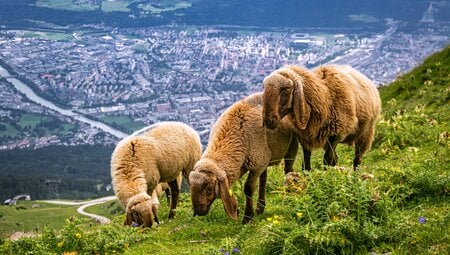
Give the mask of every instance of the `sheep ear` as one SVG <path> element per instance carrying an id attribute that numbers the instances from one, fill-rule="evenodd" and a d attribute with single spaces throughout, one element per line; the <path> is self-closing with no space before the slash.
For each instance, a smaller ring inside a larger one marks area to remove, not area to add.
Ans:
<path id="1" fill-rule="evenodd" d="M 130 211 L 129 210 L 126 214 L 126 218 L 124 222 L 125 227 L 126 226 L 128 226 L 132 225 L 133 221 L 132 212 Z"/>
<path id="2" fill-rule="evenodd" d="M 234 220 L 237 220 L 237 203 L 236 198 L 232 197 L 229 189 L 228 182 L 227 178 L 219 178 L 218 185 L 219 183 L 219 190 L 220 196 L 224 206 L 224 208 L 228 216 Z"/>
<path id="3" fill-rule="evenodd" d="M 294 123 L 297 129 L 302 130 L 306 128 L 310 115 L 310 111 L 306 102 L 304 93 L 303 88 L 303 83 L 300 77 L 298 77 L 298 74 L 294 74 L 294 78 L 293 80 L 295 84 L 292 101 L 293 101 L 293 109 Z"/>

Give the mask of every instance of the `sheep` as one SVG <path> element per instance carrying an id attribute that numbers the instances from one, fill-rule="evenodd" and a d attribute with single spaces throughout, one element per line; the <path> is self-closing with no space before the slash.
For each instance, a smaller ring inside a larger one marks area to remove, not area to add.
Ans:
<path id="1" fill-rule="evenodd" d="M 337 162 L 336 146 L 339 142 L 355 146 L 355 153 L 353 163 L 354 171 L 361 162 L 361 158 L 370 147 L 374 138 L 375 126 L 381 111 L 381 102 L 378 91 L 372 82 L 365 76 L 351 67 L 344 65 L 331 65 L 321 66 L 311 71 L 298 66 L 290 65 L 274 71 L 264 79 L 263 106 L 264 125 L 268 128 L 275 128 L 283 117 L 287 115 L 287 119 L 295 126 L 298 140 L 303 148 L 304 158 L 302 169 L 311 170 L 310 156 L 313 149 L 324 148 L 325 152 L 323 161 L 325 165 L 335 166 Z"/>
<path id="2" fill-rule="evenodd" d="M 170 207 L 170 188 L 168 183 L 164 182 L 162 183 L 158 183 L 158 184 L 153 191 L 151 196 L 152 200 L 152 212 L 156 223 L 159 224 L 158 211 L 160 206 L 160 202 L 159 199 L 164 191 L 167 197 L 167 202 Z M 180 190 L 181 187 L 182 177 L 181 173 L 177 178 L 177 185 Z"/>
<path id="3" fill-rule="evenodd" d="M 200 159 L 202 150 L 199 135 L 189 126 L 180 122 L 161 122 L 138 131 L 119 142 L 112 154 L 111 161 L 111 175 L 115 194 L 120 202 L 126 209 L 126 216 L 125 225 L 130 225 L 134 222 L 145 227 L 151 227 L 153 220 L 153 213 L 152 197 L 150 196 L 160 182 L 167 182 L 170 187 L 171 198 L 170 203 L 169 219 L 174 218 L 179 194 L 179 187 L 177 183 L 177 177 L 181 174 L 188 180 L 189 173 L 192 171 L 194 164 Z"/>
<path id="4" fill-rule="evenodd" d="M 195 164 L 194 169 L 189 176 L 192 203 L 194 215 L 204 216 L 208 213 L 211 205 L 217 197 L 221 198 L 225 211 L 230 218 L 237 221 L 237 202 L 231 193 L 230 187 L 247 172 L 249 173 L 245 183 L 244 190 L 246 197 L 246 203 L 243 223 L 248 223 L 254 216 L 252 197 L 255 189 L 256 182 L 259 176 L 259 192 L 256 213 L 263 214 L 265 207 L 265 188 L 267 177 L 267 167 L 278 164 L 284 157 L 285 163 L 285 173 L 291 172 L 298 148 L 298 142 L 293 136 L 294 127 L 287 121 L 286 126 L 280 125 L 277 129 L 269 130 L 262 126 L 262 93 L 257 93 L 249 96 L 233 104 L 217 120 L 211 132 L 208 144 L 199 161 Z"/>

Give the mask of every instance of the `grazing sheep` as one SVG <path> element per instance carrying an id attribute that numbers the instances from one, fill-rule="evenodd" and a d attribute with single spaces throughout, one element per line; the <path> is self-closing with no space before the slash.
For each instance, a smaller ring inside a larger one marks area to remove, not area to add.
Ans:
<path id="1" fill-rule="evenodd" d="M 150 196 L 160 182 L 167 182 L 170 187 L 171 198 L 170 205 L 169 219 L 174 217 L 179 195 L 179 188 L 177 178 L 181 172 L 186 179 L 194 165 L 201 158 L 201 145 L 199 136 L 193 129 L 185 124 L 178 122 L 163 122 L 143 129 L 120 141 L 112 154 L 111 165 L 111 175 L 115 193 L 119 200 L 126 209 L 126 216 L 125 225 L 130 225 L 134 222 L 145 227 L 150 227 L 152 224 L 152 213 L 153 209 L 152 202 L 152 197 Z"/>
<path id="2" fill-rule="evenodd" d="M 160 202 L 159 199 L 164 191 L 167 197 L 167 202 L 170 207 L 170 188 L 168 183 L 164 182 L 163 183 L 159 183 L 153 191 L 152 194 L 152 212 L 156 223 L 159 224 L 158 211 L 160 206 Z M 177 178 L 177 183 L 179 190 L 181 187 L 182 177 L 181 173 Z"/>
<path id="3" fill-rule="evenodd" d="M 225 211 L 232 219 L 237 220 L 237 200 L 231 195 L 230 187 L 247 172 L 249 172 L 244 188 L 244 192 L 246 196 L 246 204 L 243 222 L 247 223 L 254 215 L 252 198 L 255 188 L 256 182 L 259 176 L 259 193 L 256 213 L 262 214 L 265 207 L 265 188 L 267 176 L 267 167 L 278 164 L 284 157 L 285 161 L 285 173 L 291 172 L 298 148 L 298 141 L 294 139 L 292 123 L 286 122 L 286 126 L 282 125 L 272 131 L 263 127 L 262 110 L 262 93 L 257 93 L 237 102 L 225 111 L 216 122 L 210 135 L 208 146 L 190 174 L 189 178 L 194 215 L 206 215 L 216 197 L 220 197 L 223 203 Z"/>
<path id="4" fill-rule="evenodd" d="M 340 142 L 350 145 L 355 144 L 355 154 L 353 163 L 354 171 L 361 162 L 361 157 L 370 147 L 374 138 L 375 126 L 381 111 L 381 103 L 377 89 L 371 81 L 365 76 L 349 66 L 330 65 L 318 67 L 312 71 L 296 66 L 287 66 L 274 71 L 264 79 L 263 111 L 264 119 L 264 125 L 269 128 L 275 128 L 284 116 L 295 125 L 298 139 L 303 148 L 304 157 L 303 168 L 307 170 L 311 170 L 310 158 L 312 150 L 316 148 L 325 148 L 324 164 L 333 166 L 337 164 L 336 146 Z"/>

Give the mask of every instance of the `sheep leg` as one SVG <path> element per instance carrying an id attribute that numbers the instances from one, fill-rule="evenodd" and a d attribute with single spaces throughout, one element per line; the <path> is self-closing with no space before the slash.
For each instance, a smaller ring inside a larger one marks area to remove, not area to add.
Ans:
<path id="1" fill-rule="evenodd" d="M 267 178 L 267 168 L 259 177 L 259 188 L 258 201 L 256 211 L 257 214 L 261 214 L 264 212 L 265 208 L 265 194 Z"/>
<path id="2" fill-rule="evenodd" d="M 167 204 L 170 205 L 170 199 L 171 195 L 170 188 L 167 188 L 165 191 L 166 198 L 167 200 Z"/>
<path id="3" fill-rule="evenodd" d="M 302 170 L 309 170 L 307 171 L 311 170 L 311 164 L 310 160 L 311 156 L 311 150 L 307 149 L 304 146 L 303 148 L 303 152 L 304 160 L 302 164 Z"/>
<path id="4" fill-rule="evenodd" d="M 293 167 L 298 150 L 298 146 L 299 147 L 297 139 L 294 137 L 292 137 L 291 144 L 290 142 L 289 148 L 285 156 L 284 157 L 284 169 L 285 175 L 293 171 Z"/>
<path id="5" fill-rule="evenodd" d="M 326 165 L 334 166 L 337 164 L 338 158 L 336 151 L 337 143 L 338 145 L 339 141 L 338 136 L 332 136 L 327 139 L 327 142 L 324 148 L 325 150 L 325 152 L 323 160 L 323 164 Z"/>
<path id="6" fill-rule="evenodd" d="M 356 172 L 357 166 L 361 164 L 362 160 L 362 157 L 369 148 L 370 148 L 374 138 L 374 133 L 375 131 L 373 127 L 367 131 L 366 135 L 364 135 L 355 140 L 355 154 L 353 164 L 353 168 Z"/>
<path id="7" fill-rule="evenodd" d="M 175 215 L 175 210 L 177 206 L 179 194 L 179 187 L 177 181 L 177 179 L 171 180 L 173 181 L 168 182 L 170 189 L 171 198 L 170 202 L 170 206 L 169 219 L 173 219 Z"/>
<path id="8" fill-rule="evenodd" d="M 253 194 L 255 189 L 256 183 L 257 178 L 258 180 L 258 176 L 254 171 L 250 171 L 245 184 L 244 187 L 244 193 L 246 196 L 246 202 L 245 211 L 243 219 L 243 223 L 245 224 L 249 222 L 253 217 L 254 216 L 253 205 Z"/>

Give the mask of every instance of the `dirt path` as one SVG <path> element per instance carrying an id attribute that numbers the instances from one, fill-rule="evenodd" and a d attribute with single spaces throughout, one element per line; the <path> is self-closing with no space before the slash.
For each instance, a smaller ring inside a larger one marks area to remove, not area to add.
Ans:
<path id="1" fill-rule="evenodd" d="M 78 213 L 85 216 L 90 217 L 94 219 L 98 222 L 102 224 L 106 224 L 110 223 L 110 219 L 107 218 L 103 216 L 90 213 L 83 211 L 88 207 L 94 205 L 103 203 L 116 199 L 116 197 L 114 196 L 107 196 L 109 197 L 105 197 L 87 201 L 75 201 L 53 200 L 43 200 L 43 202 L 55 204 L 68 205 L 80 205 L 77 210 Z"/>

